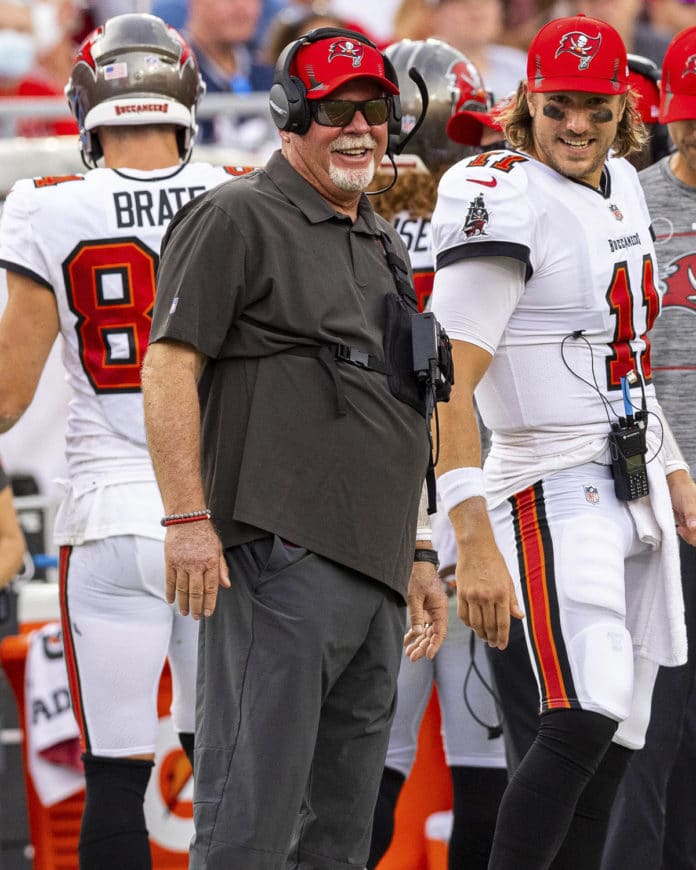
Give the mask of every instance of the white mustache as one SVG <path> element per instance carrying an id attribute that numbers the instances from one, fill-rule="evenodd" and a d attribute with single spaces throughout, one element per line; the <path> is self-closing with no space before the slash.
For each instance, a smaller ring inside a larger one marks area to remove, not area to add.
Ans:
<path id="1" fill-rule="evenodd" d="M 331 151 L 350 149 L 359 149 L 374 150 L 377 146 L 375 139 L 368 134 L 357 136 L 353 136 L 343 135 L 333 141 L 330 147 Z"/>

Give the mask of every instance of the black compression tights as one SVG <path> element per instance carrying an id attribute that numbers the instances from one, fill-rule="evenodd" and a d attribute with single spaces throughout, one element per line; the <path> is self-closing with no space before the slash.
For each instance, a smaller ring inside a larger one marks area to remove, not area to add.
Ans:
<path id="1" fill-rule="evenodd" d="M 143 807 L 144 797 L 153 763 L 146 760 L 100 757 L 87 754 L 83 756 L 86 781 L 86 798 L 83 813 L 78 849 L 80 870 L 151 870 L 152 864 Z"/>
<path id="2" fill-rule="evenodd" d="M 404 774 L 394 769 L 385 767 L 383 772 L 373 819 L 373 828 L 369 859 L 366 866 L 367 870 L 374 870 L 381 859 L 388 849 L 392 839 L 394 830 L 394 817 L 397 800 L 405 780 Z"/>
<path id="3" fill-rule="evenodd" d="M 453 798 L 454 822 L 448 850 L 448 870 L 487 870 L 499 804 L 507 784 L 507 771 L 503 768 L 454 766 L 450 768 L 453 786 Z"/>
<path id="4" fill-rule="evenodd" d="M 456 766 L 450 769 L 453 788 L 453 807 L 454 823 L 448 851 L 448 870 L 484 870 L 487 866 L 499 803 L 507 782 L 507 775 L 505 769 Z M 386 852 L 393 836 L 395 807 L 404 781 L 403 774 L 391 768 L 385 768 L 382 779 L 374 819 L 372 841 L 367 870 L 373 870 Z"/>
<path id="5" fill-rule="evenodd" d="M 617 727 L 615 721 L 594 712 L 563 709 L 542 714 L 537 738 L 513 776 L 501 802 L 489 870 L 594 870 L 599 866 L 609 810 L 631 752 L 618 746 L 607 752 Z"/>
<path id="6" fill-rule="evenodd" d="M 619 786 L 632 755 L 632 751 L 615 743 L 611 743 L 595 774 L 584 790 L 577 804 L 572 822 L 564 841 L 551 866 L 552 870 L 584 870 L 600 867 L 607 833 L 611 809 Z"/>

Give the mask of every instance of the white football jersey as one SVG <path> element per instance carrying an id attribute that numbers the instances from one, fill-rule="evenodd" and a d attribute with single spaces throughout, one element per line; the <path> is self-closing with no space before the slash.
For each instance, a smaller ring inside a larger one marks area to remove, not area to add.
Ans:
<path id="1" fill-rule="evenodd" d="M 71 530 L 58 537 L 58 543 L 80 543 L 88 526 L 89 537 L 142 532 L 142 517 L 129 520 L 125 509 L 120 520 L 111 507 L 98 508 L 104 488 L 117 484 L 155 481 L 145 439 L 140 371 L 149 336 L 161 239 L 172 217 L 181 206 L 208 189 L 248 170 L 197 163 L 150 171 L 96 169 L 83 174 L 18 180 L 6 200 L 0 223 L 0 266 L 29 277 L 55 294 L 63 343 L 63 363 L 72 392 L 66 437 L 66 450 L 73 498 L 80 499 L 84 494 L 101 492 L 79 510 L 72 510 Z"/>
<path id="2" fill-rule="evenodd" d="M 413 271 L 414 284 L 419 310 L 423 310 L 426 306 L 432 293 L 434 270 L 434 264 L 431 243 L 431 218 L 427 216 L 413 216 L 407 211 L 402 211 L 395 215 L 391 221 L 406 246 Z"/>
<path id="3" fill-rule="evenodd" d="M 649 407 L 655 399 L 651 382 L 650 345 L 646 335 L 660 310 L 650 218 L 635 170 L 626 160 L 611 158 L 606 163 L 603 192 L 567 178 L 538 161 L 515 151 L 492 151 L 461 161 L 442 177 L 431 232 L 437 270 L 478 257 L 510 257 L 526 265 L 526 282 L 517 304 L 504 310 L 502 301 L 485 286 L 462 286 L 461 299 L 454 302 L 464 313 L 468 304 L 501 320 L 502 335 L 489 368 L 475 395 L 484 422 L 494 433 L 493 459 L 500 458 L 501 446 L 514 447 L 522 462 L 534 467 L 538 458 L 586 446 L 592 438 L 600 447 L 612 421 L 624 413 L 620 379 L 633 369 L 642 377 Z M 477 335 L 458 329 L 438 306 L 437 278 L 432 307 L 451 337 L 486 345 Z M 632 403 L 640 408 L 643 398 L 639 386 L 631 390 Z M 555 466 L 541 462 L 531 473 Z M 560 458 L 558 465 L 573 463 L 574 459 Z"/>

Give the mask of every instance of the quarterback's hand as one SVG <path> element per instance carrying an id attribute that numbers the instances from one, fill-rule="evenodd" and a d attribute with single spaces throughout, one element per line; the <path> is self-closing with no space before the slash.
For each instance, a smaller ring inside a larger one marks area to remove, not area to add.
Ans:
<path id="1" fill-rule="evenodd" d="M 525 618 L 516 598 L 513 582 L 501 553 L 496 545 L 483 499 L 471 499 L 467 508 L 460 504 L 450 515 L 458 520 L 457 525 L 464 530 L 458 537 L 458 554 L 456 578 L 459 617 L 480 637 L 492 647 L 503 649 L 508 645 L 511 618 Z"/>
<path id="2" fill-rule="evenodd" d="M 447 633 L 447 614 L 448 604 L 447 597 L 440 580 L 435 565 L 429 562 L 415 562 L 412 569 L 407 596 L 409 620 L 410 627 L 404 638 L 405 654 L 414 662 L 425 656 L 429 659 L 433 659 L 443 643 Z"/>
<path id="3" fill-rule="evenodd" d="M 673 510 L 677 526 L 677 532 L 683 540 L 692 546 L 696 546 L 696 485 L 686 470 L 679 470 L 669 474 L 667 478 Z"/>
<path id="4" fill-rule="evenodd" d="M 165 542 L 165 564 L 166 568 L 165 583 L 166 598 L 169 603 L 176 603 L 182 616 L 190 613 L 194 620 L 212 615 L 216 604 L 218 586 L 230 587 L 229 573 L 224 557 L 220 540 L 212 524 L 208 521 L 173 525 L 168 527 Z"/>

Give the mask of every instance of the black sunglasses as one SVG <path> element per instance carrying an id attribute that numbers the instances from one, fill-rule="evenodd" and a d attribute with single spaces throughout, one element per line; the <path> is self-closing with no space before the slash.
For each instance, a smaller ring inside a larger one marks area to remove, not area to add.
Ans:
<path id="1" fill-rule="evenodd" d="M 323 126 L 336 127 L 344 127 L 351 123 L 357 111 L 360 111 L 370 126 L 384 124 L 388 119 L 391 107 L 391 98 L 386 96 L 363 101 L 343 100 L 311 100 L 310 103 L 313 116 L 317 123 Z"/>

